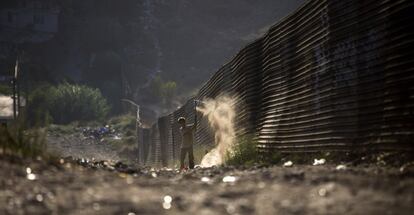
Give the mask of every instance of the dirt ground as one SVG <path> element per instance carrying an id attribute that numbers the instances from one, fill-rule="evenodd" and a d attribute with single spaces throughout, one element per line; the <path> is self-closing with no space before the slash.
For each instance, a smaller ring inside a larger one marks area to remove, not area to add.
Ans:
<path id="1" fill-rule="evenodd" d="M 83 135 L 76 133 L 68 135 L 48 135 L 47 139 L 48 143 L 48 150 L 53 153 L 58 154 L 63 157 L 71 156 L 77 158 L 93 159 L 102 160 L 120 160 L 120 156 L 113 146 L 109 145 L 104 142 L 94 138 L 85 138 Z"/>
<path id="2" fill-rule="evenodd" d="M 318 166 L 294 164 L 290 167 L 272 166 L 195 168 L 195 170 L 181 171 L 166 168 L 158 169 L 119 162 L 120 155 L 110 145 L 96 140 L 85 138 L 78 134 L 69 135 L 48 135 L 49 150 L 59 153 L 64 158 L 51 161 L 35 160 L 26 160 L 0 154 L 0 214 L 54 214 L 58 215 L 65 214 L 105 214 L 123 215 L 150 214 L 268 214 L 413 214 L 414 206 L 414 163 L 392 167 L 373 164 L 365 164 L 337 166 L 327 159 L 326 164 Z"/>
<path id="3" fill-rule="evenodd" d="M 414 172 L 409 168 L 361 167 L 347 167 L 338 171 L 336 165 L 311 166 L 294 165 L 290 167 L 273 166 L 269 167 L 252 167 L 246 168 L 220 167 L 190 170 L 185 172 L 169 169 L 151 169 L 107 161 L 91 162 L 85 160 L 63 159 L 53 162 L 20 160 L 12 157 L 0 156 L 0 214 L 123 214 L 127 215 L 142 214 L 411 214 L 414 209 Z"/>
<path id="4" fill-rule="evenodd" d="M 80 159 L 99 160 L 119 160 L 131 162 L 136 162 L 137 158 L 136 156 L 137 152 L 133 150 L 126 150 L 122 147 L 111 144 L 110 145 L 109 141 L 114 138 L 106 136 L 98 138 L 82 134 L 82 132 L 78 131 L 72 131 L 68 134 L 63 134 L 56 132 L 49 132 L 47 136 L 47 150 L 52 153 L 58 155 L 62 157 L 72 157 Z"/>

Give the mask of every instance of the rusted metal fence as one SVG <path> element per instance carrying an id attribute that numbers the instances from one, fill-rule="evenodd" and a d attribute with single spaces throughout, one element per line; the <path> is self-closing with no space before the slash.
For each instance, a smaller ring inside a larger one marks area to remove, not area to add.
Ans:
<path id="1" fill-rule="evenodd" d="M 173 160 L 177 160 L 181 139 L 176 121 L 179 116 L 194 119 L 194 99 L 215 98 L 222 94 L 237 96 L 236 108 L 237 112 L 235 125 L 237 135 L 252 134 L 258 138 L 258 147 L 262 153 L 276 150 L 282 151 L 354 150 L 364 148 L 413 150 L 414 130 L 414 2 L 409 0 L 310 0 L 292 14 L 272 27 L 265 36 L 252 43 L 243 49 L 227 64 L 222 67 L 200 90 L 198 94 L 177 111 L 160 119 L 152 128 L 150 137 L 144 138 L 143 144 L 149 146 L 148 155 L 144 155 L 148 163 L 167 165 Z M 208 148 L 214 145 L 214 136 L 205 119 L 198 115 L 199 122 L 196 137 L 196 148 Z"/>

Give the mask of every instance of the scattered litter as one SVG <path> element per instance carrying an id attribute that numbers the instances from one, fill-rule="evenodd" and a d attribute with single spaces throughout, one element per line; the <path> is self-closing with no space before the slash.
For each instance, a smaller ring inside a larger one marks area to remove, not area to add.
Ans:
<path id="1" fill-rule="evenodd" d="M 283 166 L 284 167 L 292 167 L 293 166 L 293 162 L 292 161 L 288 161 L 284 163 Z"/>
<path id="2" fill-rule="evenodd" d="M 109 125 L 105 125 L 104 127 L 95 127 L 97 128 L 86 127 L 81 129 L 82 133 L 84 137 L 99 140 L 104 137 L 113 137 L 118 136 L 119 138 L 119 135 L 117 135 L 115 129 L 111 129 Z"/>
<path id="3" fill-rule="evenodd" d="M 411 162 L 407 163 L 401 166 L 399 170 L 401 173 L 402 173 L 414 167 L 414 162 Z"/>
<path id="4" fill-rule="evenodd" d="M 157 177 L 157 173 L 153 172 L 152 171 L 151 175 L 154 179 L 155 178 Z"/>
<path id="5" fill-rule="evenodd" d="M 37 179 L 35 178 L 37 178 L 35 174 L 31 173 L 27 174 L 27 179 L 32 181 L 35 180 Z"/>
<path id="6" fill-rule="evenodd" d="M 226 176 L 221 180 L 225 183 L 232 183 L 236 181 L 238 179 L 234 176 Z"/>
<path id="7" fill-rule="evenodd" d="M 164 209 L 169 210 L 171 207 L 171 203 L 162 202 L 164 203 L 162 205 Z"/>
<path id="8" fill-rule="evenodd" d="M 323 165 L 327 162 L 326 161 L 323 157 L 322 159 L 314 159 L 313 167 L 314 166 Z"/>
<path id="9" fill-rule="evenodd" d="M 89 163 L 89 160 L 84 158 L 83 157 L 80 161 L 81 164 L 85 164 Z"/>
<path id="10" fill-rule="evenodd" d="M 121 136 L 115 135 L 113 139 L 116 140 L 121 140 L 123 138 L 119 137 Z"/>
<path id="11" fill-rule="evenodd" d="M 325 188 L 321 188 L 320 190 L 319 188 L 318 194 L 319 196 L 324 197 L 327 195 L 327 190 Z"/>
<path id="12" fill-rule="evenodd" d="M 172 200 L 173 200 L 171 196 L 169 195 L 165 195 L 167 196 L 164 196 L 162 205 L 164 209 L 169 210 L 171 207 Z"/>
<path id="13" fill-rule="evenodd" d="M 128 215 L 136 215 L 136 213 L 130 212 L 129 211 Z"/>
<path id="14" fill-rule="evenodd" d="M 323 187 L 318 190 L 318 195 L 322 197 L 326 197 L 328 194 L 333 192 L 336 186 L 335 183 L 329 183 L 327 184 Z"/>
<path id="15" fill-rule="evenodd" d="M 43 200 L 43 196 L 41 194 L 37 194 L 36 196 L 36 200 L 39 202 L 42 202 Z"/>
<path id="16" fill-rule="evenodd" d="M 346 170 L 347 168 L 347 166 L 345 165 L 338 165 L 336 168 L 336 170 Z"/>
<path id="17" fill-rule="evenodd" d="M 172 197 L 170 195 L 166 195 L 165 197 L 164 195 L 164 202 L 169 203 L 173 202 L 172 201 Z"/>
<path id="18" fill-rule="evenodd" d="M 27 167 L 26 170 L 27 175 L 28 174 L 32 173 L 32 171 L 30 167 Z"/>
<path id="19" fill-rule="evenodd" d="M 206 183 L 210 181 L 210 178 L 206 177 L 202 177 L 201 180 L 201 181 Z"/>
<path id="20" fill-rule="evenodd" d="M 127 178 L 128 175 L 124 173 L 119 173 L 118 176 L 122 178 Z"/>

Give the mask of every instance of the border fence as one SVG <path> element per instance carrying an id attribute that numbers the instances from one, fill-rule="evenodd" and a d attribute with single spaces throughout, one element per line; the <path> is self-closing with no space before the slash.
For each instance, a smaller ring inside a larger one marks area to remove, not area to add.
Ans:
<path id="1" fill-rule="evenodd" d="M 252 134 L 257 138 L 259 152 L 286 151 L 352 150 L 366 148 L 384 150 L 390 149 L 413 150 L 414 133 L 414 2 L 410 0 L 309 0 L 295 12 L 270 28 L 266 35 L 245 47 L 228 63 L 218 70 L 204 86 L 199 90 L 198 94 L 179 109 L 167 116 L 162 117 L 148 130 L 140 132 L 144 134 L 139 143 L 142 160 L 148 164 L 171 165 L 173 161 L 178 159 L 181 138 L 176 120 L 181 116 L 194 120 L 194 99 L 215 98 L 222 94 L 237 95 L 235 127 L 237 135 Z M 195 136 L 195 150 L 211 149 L 214 144 L 214 136 L 206 120 L 198 113 L 198 127 Z"/>

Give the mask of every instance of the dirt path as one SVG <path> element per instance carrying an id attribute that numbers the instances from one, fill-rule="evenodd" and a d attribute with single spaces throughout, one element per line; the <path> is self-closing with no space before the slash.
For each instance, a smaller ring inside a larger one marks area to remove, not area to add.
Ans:
<path id="1" fill-rule="evenodd" d="M 200 169 L 183 173 L 167 169 L 159 170 L 129 166 L 121 163 L 96 162 L 88 163 L 77 161 L 63 161 L 57 164 L 49 164 L 39 161 L 35 162 L 13 161 L 3 156 L 0 160 L 0 171 L 2 176 L 0 180 L 0 214 L 155 214 L 411 214 L 414 209 L 414 175 L 412 171 L 389 168 L 366 167 L 355 167 L 344 170 L 336 170 L 335 166 L 294 166 L 290 168 L 277 167 L 245 168 L 234 168 L 228 167 Z"/>

